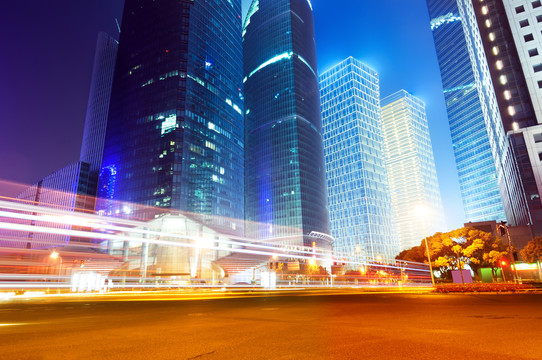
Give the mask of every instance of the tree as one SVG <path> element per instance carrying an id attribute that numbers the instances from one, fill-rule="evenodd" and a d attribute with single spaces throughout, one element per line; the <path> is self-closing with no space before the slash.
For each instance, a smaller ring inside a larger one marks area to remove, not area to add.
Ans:
<path id="1" fill-rule="evenodd" d="M 467 264 L 476 273 L 479 268 L 486 267 L 491 267 L 494 276 L 503 258 L 508 258 L 507 248 L 500 240 L 491 234 L 472 228 L 465 227 L 445 233 L 437 233 L 427 238 L 433 268 L 438 271 L 446 277 L 449 277 L 451 270 L 458 269 L 463 269 Z M 427 263 L 427 255 L 425 251 L 424 239 L 420 245 L 404 251 L 395 258 L 399 259 Z"/>
<path id="2" fill-rule="evenodd" d="M 397 260 L 411 261 L 414 262 L 423 262 L 427 260 L 427 257 L 425 251 L 425 246 L 422 242 L 422 245 L 418 246 L 415 246 L 409 249 L 405 249 L 400 253 L 396 257 Z"/>
<path id="3" fill-rule="evenodd" d="M 536 237 L 530 241 L 520 253 L 523 258 L 526 262 L 533 263 L 542 261 L 542 237 Z"/>

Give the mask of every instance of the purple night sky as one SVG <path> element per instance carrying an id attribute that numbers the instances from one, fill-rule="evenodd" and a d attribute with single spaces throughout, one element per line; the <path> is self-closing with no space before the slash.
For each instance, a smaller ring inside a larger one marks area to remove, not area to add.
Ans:
<path id="1" fill-rule="evenodd" d="M 0 60 L 0 195 L 15 196 L 20 188 L 8 187 L 3 181 L 24 184 L 32 184 L 52 172 L 78 160 L 81 142 L 97 34 L 102 30 L 118 38 L 115 17 L 121 21 L 123 0 L 96 0 L 88 1 L 58 0 L 48 1 L 28 0 L 5 2 L 0 13 L 0 34 L 2 53 Z M 315 18 L 319 71 L 324 71 L 348 56 L 353 56 L 377 70 L 380 76 L 382 98 L 402 88 L 422 99 L 426 104 L 444 207 L 450 228 L 461 227 L 464 219 L 437 61 L 431 34 L 425 0 L 312 0 Z M 245 10 L 250 0 L 242 0 Z"/>

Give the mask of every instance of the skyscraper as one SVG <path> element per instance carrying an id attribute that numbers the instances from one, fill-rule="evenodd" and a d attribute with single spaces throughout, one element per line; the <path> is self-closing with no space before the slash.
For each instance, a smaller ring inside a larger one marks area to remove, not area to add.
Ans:
<path id="1" fill-rule="evenodd" d="M 92 76 L 86 115 L 82 146 L 81 149 L 80 161 L 90 164 L 89 172 L 90 180 L 89 195 L 96 196 L 99 175 L 101 167 L 107 123 L 113 77 L 118 46 L 118 42 L 114 39 L 105 33 L 101 32 L 98 36 Z"/>
<path id="2" fill-rule="evenodd" d="M 452 139 L 464 209 L 467 221 L 506 220 L 513 226 L 529 223 L 529 216 L 525 201 L 525 197 L 515 161 L 505 133 L 491 78 L 476 21 L 471 0 L 427 0 L 434 40 L 440 67 Z"/>
<path id="3" fill-rule="evenodd" d="M 106 214 L 126 213 L 142 218 L 154 218 L 154 213 L 174 209 L 205 215 L 205 224 L 234 233 L 241 233 L 244 215 L 243 200 L 243 118 L 241 10 L 240 0 L 207 1 L 203 0 L 180 1 L 126 0 L 125 4 L 114 77 L 99 187 L 100 203 L 97 209 Z M 149 206 L 136 215 L 125 205 L 117 205 L 116 200 Z"/>
<path id="4" fill-rule="evenodd" d="M 321 118 L 312 8 L 308 0 L 254 0 L 249 8 L 243 30 L 245 108 L 245 164 L 247 236 L 262 240 L 273 239 L 283 244 L 298 245 L 311 245 L 313 241 L 317 247 L 330 248 L 329 227 L 321 129 Z"/>
<path id="5" fill-rule="evenodd" d="M 427 119 L 425 111 L 425 104 L 419 99 L 402 90 L 381 100 L 384 145 L 384 149 L 392 202 L 401 250 L 408 249 L 414 246 L 418 246 L 425 235 L 431 235 L 436 232 L 446 230 L 441 198 Z"/>
<path id="6" fill-rule="evenodd" d="M 540 199 L 542 184 L 541 161 L 539 156 L 542 130 L 542 64 L 540 52 L 542 48 L 542 7 L 538 1 L 516 0 L 487 0 L 483 2 L 473 2 L 474 11 L 488 63 L 505 130 L 507 131 L 518 166 L 531 216 L 531 222 L 535 235 L 542 235 L 542 203 Z"/>
<path id="7" fill-rule="evenodd" d="M 340 256 L 354 257 L 360 260 L 381 260 L 392 262 L 399 251 L 399 247 L 394 224 L 383 146 L 383 134 L 380 104 L 379 80 L 376 72 L 354 58 L 350 57 L 320 76 L 326 173 L 328 188 L 332 236 L 336 239 L 335 252 Z"/>

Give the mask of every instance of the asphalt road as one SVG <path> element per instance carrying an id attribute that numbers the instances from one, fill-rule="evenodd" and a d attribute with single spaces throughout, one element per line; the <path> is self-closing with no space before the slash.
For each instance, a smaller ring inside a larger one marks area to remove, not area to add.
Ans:
<path id="1" fill-rule="evenodd" d="M 542 294 L 512 295 L 349 294 L 322 295 L 317 293 L 299 293 L 289 295 L 240 298 L 181 300 L 172 295 L 162 302 L 163 297 L 118 298 L 71 300 L 59 299 L 0 302 L 0 359 L 221 359 L 484 359 L 493 360 L 542 359 Z"/>

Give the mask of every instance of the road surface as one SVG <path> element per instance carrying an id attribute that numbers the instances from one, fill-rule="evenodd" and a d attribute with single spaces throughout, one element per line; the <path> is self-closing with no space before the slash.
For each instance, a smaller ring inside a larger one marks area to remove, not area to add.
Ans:
<path id="1" fill-rule="evenodd" d="M 38 299 L 0 302 L 0 359 L 188 359 L 192 360 L 229 359 L 481 359 L 495 360 L 542 359 L 542 294 L 491 294 L 487 295 L 334 293 L 327 295 L 317 292 L 300 292 L 276 296 L 264 294 L 257 296 L 208 299 L 204 296 L 189 300 L 184 296 L 144 296 L 109 298 Z"/>

